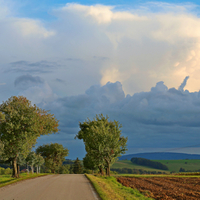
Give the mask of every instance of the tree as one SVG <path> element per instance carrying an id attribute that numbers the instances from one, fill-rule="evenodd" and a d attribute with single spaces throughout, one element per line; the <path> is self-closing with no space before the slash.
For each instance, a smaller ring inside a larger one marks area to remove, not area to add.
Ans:
<path id="1" fill-rule="evenodd" d="M 83 168 L 79 159 L 77 158 L 74 163 L 73 166 L 73 173 L 76 174 L 81 174 L 83 172 Z"/>
<path id="2" fill-rule="evenodd" d="M 101 114 L 96 116 L 92 121 L 89 119 L 82 123 L 79 123 L 80 130 L 76 136 L 75 138 L 82 139 L 85 145 L 86 152 L 87 152 L 89 157 L 93 160 L 100 170 L 101 172 L 103 167 L 106 168 L 106 173 L 109 177 L 110 173 L 110 166 L 116 161 L 117 157 L 121 156 L 121 154 L 124 154 L 127 149 L 126 146 L 127 138 L 121 136 L 121 132 L 120 128 L 122 127 L 119 123 L 118 121 L 108 121 L 108 116 L 104 117 L 103 114 Z"/>
<path id="3" fill-rule="evenodd" d="M 45 166 L 50 169 L 52 173 L 55 173 L 60 167 L 65 159 L 66 156 L 68 156 L 68 149 L 63 147 L 63 145 L 56 143 L 50 143 L 52 144 L 48 144 L 41 146 L 40 146 L 36 149 L 36 153 L 39 154 L 44 158 L 45 162 Z"/>
<path id="4" fill-rule="evenodd" d="M 19 154 L 17 158 L 17 172 L 19 177 L 20 170 L 20 166 L 24 165 L 26 162 L 26 161 L 23 155 L 21 154 Z"/>
<path id="5" fill-rule="evenodd" d="M 37 138 L 41 136 L 58 132 L 58 120 L 51 114 L 46 111 L 39 108 L 35 105 L 32 105 L 30 101 L 25 97 L 21 96 L 17 97 L 13 96 L 4 102 L 0 106 L 0 112 L 3 116 L 0 121 L 0 139 L 4 145 L 4 155 L 8 158 L 12 160 L 13 170 L 13 177 L 18 177 L 17 168 L 17 159 L 20 153 L 24 157 L 26 157 L 30 151 L 33 146 L 35 145 Z"/>
<path id="6" fill-rule="evenodd" d="M 4 146 L 2 142 L 0 140 L 0 157 L 3 153 Z M 1 156 L 0 159 L 1 161 Z"/>
<path id="7" fill-rule="evenodd" d="M 44 162 L 44 158 L 39 154 L 36 154 L 35 164 L 37 172 L 36 170 L 37 175 L 39 172 L 40 174 L 40 169 L 41 165 L 43 165 L 45 161 Z"/>
<path id="8" fill-rule="evenodd" d="M 31 173 L 34 173 L 34 166 L 36 162 L 36 156 L 35 152 L 31 151 L 31 153 L 30 151 L 27 157 L 26 157 L 27 171 L 29 173 L 28 165 L 29 166 L 31 167 Z"/>
<path id="9" fill-rule="evenodd" d="M 98 165 L 92 157 L 93 156 L 91 156 L 87 153 L 85 157 L 83 158 L 83 162 L 84 168 L 92 170 L 94 170 L 98 168 Z"/>

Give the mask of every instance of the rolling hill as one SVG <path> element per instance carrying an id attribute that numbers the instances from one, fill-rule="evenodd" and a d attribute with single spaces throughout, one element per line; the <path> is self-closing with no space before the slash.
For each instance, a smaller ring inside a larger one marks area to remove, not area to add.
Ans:
<path id="1" fill-rule="evenodd" d="M 150 159 L 151 160 L 177 160 L 194 159 L 200 159 L 200 155 L 198 154 L 192 154 L 178 153 L 164 152 L 160 152 L 158 153 L 144 153 L 132 154 L 124 155 L 120 157 L 119 156 L 119 160 L 129 160 L 134 157 Z"/>

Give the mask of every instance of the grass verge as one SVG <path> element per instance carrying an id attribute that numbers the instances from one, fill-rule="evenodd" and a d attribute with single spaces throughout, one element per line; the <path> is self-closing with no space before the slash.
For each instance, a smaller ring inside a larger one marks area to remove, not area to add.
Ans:
<path id="1" fill-rule="evenodd" d="M 3 187 L 10 184 L 18 182 L 24 180 L 34 178 L 41 176 L 50 175 L 46 173 L 34 174 L 29 173 L 31 174 L 22 173 L 19 178 L 12 178 L 11 175 L 0 175 L 0 187 Z"/>
<path id="2" fill-rule="evenodd" d="M 126 187 L 121 184 L 117 182 L 116 178 L 112 176 L 110 177 L 99 177 L 91 175 L 86 174 L 86 176 L 91 182 L 94 187 L 102 200 L 143 200 L 153 200 L 150 198 L 146 197 L 143 195 L 137 190 L 127 187 Z"/>

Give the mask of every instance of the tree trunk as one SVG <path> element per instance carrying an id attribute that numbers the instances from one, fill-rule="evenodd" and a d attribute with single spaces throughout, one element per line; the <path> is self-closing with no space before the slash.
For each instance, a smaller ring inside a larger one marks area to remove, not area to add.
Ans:
<path id="1" fill-rule="evenodd" d="M 38 175 L 38 164 L 36 168 L 36 172 Z"/>
<path id="2" fill-rule="evenodd" d="M 108 163 L 106 164 L 108 165 L 106 169 L 107 176 L 110 176 L 110 164 Z"/>
<path id="3" fill-rule="evenodd" d="M 31 166 L 31 172 L 33 175 L 34 172 L 34 168 L 32 164 Z"/>
<path id="4" fill-rule="evenodd" d="M 99 167 L 100 174 L 103 176 L 104 175 L 103 168 L 101 167 Z"/>
<path id="5" fill-rule="evenodd" d="M 39 167 L 39 174 L 40 172 L 40 165 Z"/>
<path id="6" fill-rule="evenodd" d="M 17 170 L 18 176 L 19 178 L 20 170 L 20 166 L 21 165 L 17 164 Z"/>
<path id="7" fill-rule="evenodd" d="M 28 163 L 27 164 L 27 172 L 29 175 L 29 170 Z"/>
<path id="8" fill-rule="evenodd" d="M 17 154 L 16 157 L 12 159 L 12 164 L 13 170 L 12 177 L 14 178 L 18 178 L 19 177 L 17 171 Z"/>
<path id="9" fill-rule="evenodd" d="M 110 176 L 110 164 L 108 160 L 106 158 L 105 160 L 107 164 L 106 171 L 106 175 L 109 176 Z"/>

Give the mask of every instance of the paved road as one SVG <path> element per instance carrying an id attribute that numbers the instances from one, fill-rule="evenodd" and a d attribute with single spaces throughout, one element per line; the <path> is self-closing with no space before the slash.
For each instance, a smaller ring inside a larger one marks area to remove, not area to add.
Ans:
<path id="1" fill-rule="evenodd" d="M 97 200 L 98 198 L 95 192 L 90 183 L 84 175 L 74 174 L 62 174 L 58 175 L 50 175 L 27 180 L 6 186 L 0 189 L 0 200 Z"/>

